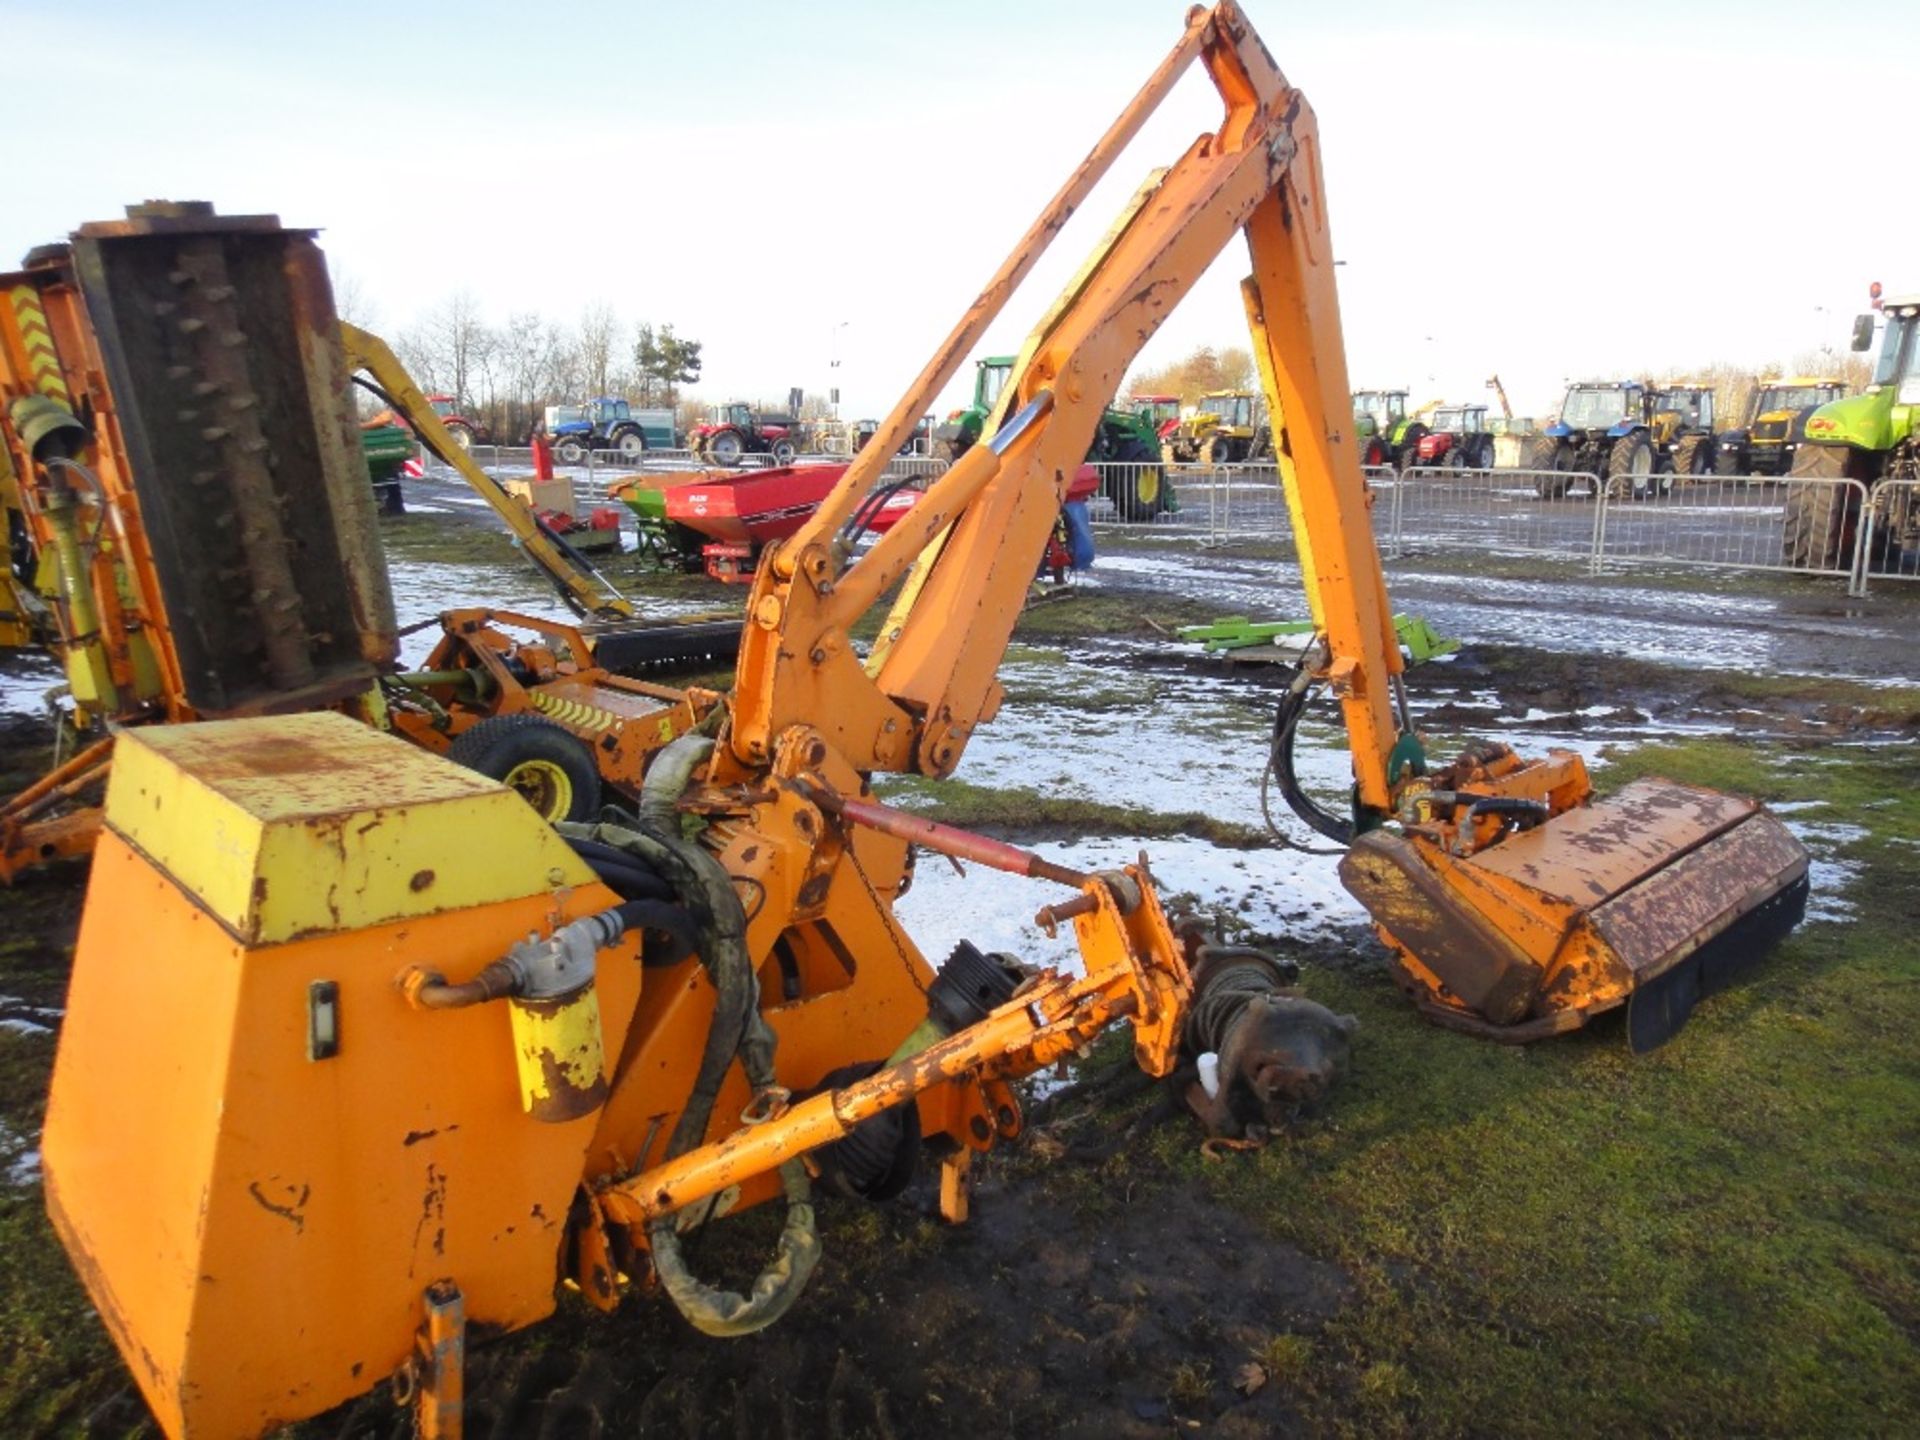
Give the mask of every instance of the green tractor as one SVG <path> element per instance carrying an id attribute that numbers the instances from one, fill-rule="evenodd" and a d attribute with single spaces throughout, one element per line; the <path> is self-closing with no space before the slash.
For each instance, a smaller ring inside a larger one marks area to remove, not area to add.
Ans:
<path id="1" fill-rule="evenodd" d="M 1808 415 L 1788 480 L 1781 557 L 1788 567 L 1828 570 L 1843 568 L 1856 543 L 1861 516 L 1860 494 L 1848 487 L 1806 482 L 1850 478 L 1864 483 L 1873 520 L 1872 549 L 1867 558 L 1869 570 L 1881 570 L 1920 542 L 1920 505 L 1915 504 L 1915 488 L 1886 482 L 1920 480 L 1920 446 L 1915 433 L 1920 414 L 1920 293 L 1879 302 L 1884 320 L 1884 335 L 1870 384 L 1862 394 L 1824 404 Z M 1855 320 L 1853 350 L 1871 349 L 1876 317 L 1869 313 Z"/>
<path id="2" fill-rule="evenodd" d="M 1417 463 L 1418 442 L 1429 433 L 1430 427 L 1417 416 L 1409 416 L 1407 409 L 1408 392 L 1364 390 L 1352 392 L 1355 434 L 1361 449 L 1363 466 L 1373 467 L 1391 465 L 1402 471 Z"/>
<path id="3" fill-rule="evenodd" d="M 1149 412 L 1107 408 L 1085 459 L 1098 467 L 1101 478 L 1099 494 L 1106 495 L 1123 521 L 1149 521 L 1161 513 L 1178 510 L 1178 502 L 1161 462 L 1158 426 Z M 1017 358 L 1011 355 L 979 359 L 972 403 L 965 409 L 954 411 L 934 430 L 934 453 L 954 462 L 979 441 L 992 422 Z"/>

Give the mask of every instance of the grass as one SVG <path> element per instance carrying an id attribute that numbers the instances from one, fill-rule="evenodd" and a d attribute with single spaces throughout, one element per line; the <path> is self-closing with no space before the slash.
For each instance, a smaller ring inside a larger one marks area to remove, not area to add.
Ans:
<path id="1" fill-rule="evenodd" d="M 1227 848 L 1252 849 L 1271 843 L 1263 830 L 1222 820 L 1199 812 L 1167 813 L 1114 805 L 1020 787 L 1000 788 L 951 779 L 935 780 L 918 776 L 889 777 L 877 787 L 877 795 L 891 805 L 924 812 L 946 824 L 998 834 L 1044 835 L 1057 838 L 1091 835 L 1127 835 L 1145 839 L 1181 835 L 1200 837 Z"/>
<path id="2" fill-rule="evenodd" d="M 1601 1433 L 1873 1435 L 1903 1433 L 1920 1392 L 1920 1098 L 1920 961 L 1911 938 L 1920 915 L 1920 758 L 1909 745 L 1815 753 L 1704 740 L 1633 750 L 1602 772 L 1609 789 L 1651 773 L 1805 804 L 1795 819 L 1848 822 L 1867 832 L 1839 847 L 1857 871 L 1851 922 L 1805 924 L 1741 986 L 1704 1002 L 1677 1040 L 1648 1057 L 1627 1052 L 1618 1018 L 1525 1051 L 1478 1043 L 1421 1023 L 1391 986 L 1369 969 L 1309 968 L 1308 992 L 1363 1021 L 1352 1077 L 1320 1127 L 1233 1166 L 1202 1163 L 1178 1126 L 1158 1131 L 1152 1146 L 1174 1189 L 1197 1186 L 1309 1253 L 1337 1260 L 1355 1282 L 1355 1299 L 1305 1346 L 1288 1345 L 1266 1363 L 1292 1378 L 1310 1428 L 1336 1434 Z M 1056 1193 L 1094 1181 L 1056 1169 L 1044 1182 Z"/>

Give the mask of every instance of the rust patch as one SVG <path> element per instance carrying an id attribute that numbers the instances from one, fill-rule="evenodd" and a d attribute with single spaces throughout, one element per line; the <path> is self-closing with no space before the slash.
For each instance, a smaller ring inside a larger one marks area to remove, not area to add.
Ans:
<path id="1" fill-rule="evenodd" d="M 409 889 L 415 893 L 422 892 L 433 884 L 436 878 L 435 871 L 429 868 L 416 871 L 409 881 Z"/>

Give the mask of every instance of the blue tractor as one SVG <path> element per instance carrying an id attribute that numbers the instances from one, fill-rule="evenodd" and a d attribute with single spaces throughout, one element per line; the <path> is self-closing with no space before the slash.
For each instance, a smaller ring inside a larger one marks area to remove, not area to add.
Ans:
<path id="1" fill-rule="evenodd" d="M 649 449 L 675 449 L 676 437 L 671 409 L 636 410 L 623 398 L 602 396 L 582 406 L 551 406 L 546 411 L 546 431 L 552 440 L 556 458 L 566 464 L 584 463 L 590 450 L 615 450 L 627 459 L 637 459 Z"/>
<path id="2" fill-rule="evenodd" d="M 1597 494 L 1602 489 L 1612 498 L 1647 495 L 1660 481 L 1655 479 L 1659 458 L 1654 438 L 1649 387 L 1639 380 L 1576 383 L 1569 386 L 1558 419 L 1542 431 L 1533 467 L 1543 472 L 1536 480 L 1537 493 L 1544 499 L 1559 499 L 1569 494 L 1579 476 L 1598 477 L 1577 481 Z"/>

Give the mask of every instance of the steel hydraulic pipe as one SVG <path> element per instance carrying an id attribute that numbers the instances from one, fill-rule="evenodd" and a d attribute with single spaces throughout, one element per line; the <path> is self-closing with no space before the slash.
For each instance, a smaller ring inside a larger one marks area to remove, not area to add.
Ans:
<path id="1" fill-rule="evenodd" d="M 796 557 L 805 546 L 837 533 L 930 405 L 982 339 L 994 319 L 1046 249 L 1199 54 L 1212 21 L 1212 12 L 1197 6 L 1188 12 L 1185 32 L 1130 103 L 1107 130 L 1025 234 L 887 419 L 799 535 L 798 542 L 784 547 L 772 559 L 781 578 L 791 578 Z"/>
<path id="2" fill-rule="evenodd" d="M 1035 853 L 971 832 L 874 802 L 850 799 L 817 787 L 810 787 L 811 799 L 847 823 L 862 825 L 933 851 L 1017 875 L 1049 880 L 1079 889 L 1096 877 L 1055 863 Z"/>

